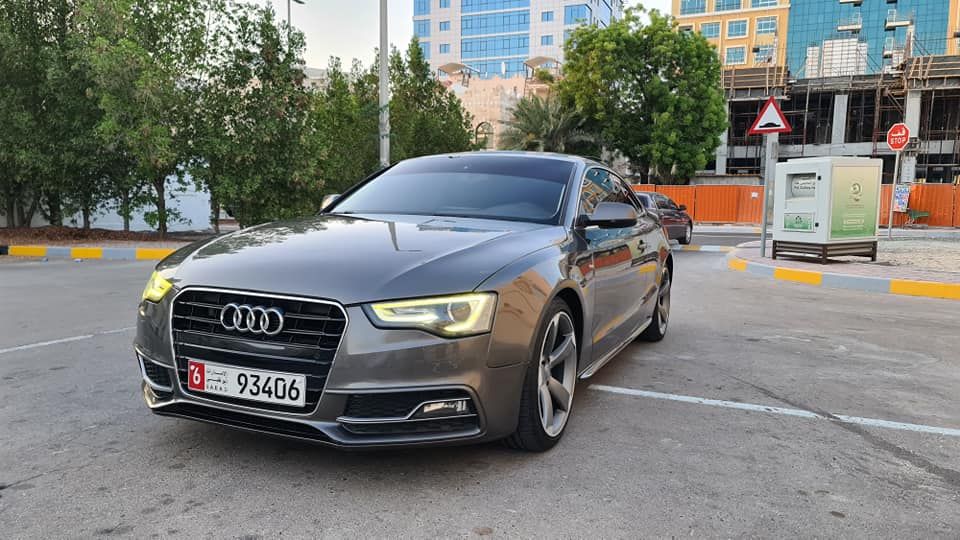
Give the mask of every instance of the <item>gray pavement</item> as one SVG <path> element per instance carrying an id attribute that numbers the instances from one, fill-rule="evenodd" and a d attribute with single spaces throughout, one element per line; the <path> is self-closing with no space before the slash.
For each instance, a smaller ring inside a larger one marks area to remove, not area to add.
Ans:
<path id="1" fill-rule="evenodd" d="M 960 429 L 960 333 L 960 313 L 955 302 L 806 287 L 724 270 L 723 254 L 678 253 L 670 335 L 661 344 L 634 344 L 596 375 L 578 386 L 574 413 L 563 441 L 548 454 L 522 454 L 497 445 L 354 454 L 151 415 L 141 403 L 131 344 L 135 302 L 151 267 L 149 263 L 0 262 L 0 492 L 0 534 L 7 538 L 161 537 L 165 538 L 468 537 L 743 537 L 957 538 L 960 534 L 960 437 L 831 421 L 839 414 L 940 428 Z M 626 395 L 595 389 L 591 385 L 655 392 L 671 399 Z M 744 410 L 677 400 L 681 395 L 743 404 Z M 808 411 L 814 418 L 748 408 L 753 405 Z M 76 340 L 26 348 L 15 347 L 78 336 Z"/>

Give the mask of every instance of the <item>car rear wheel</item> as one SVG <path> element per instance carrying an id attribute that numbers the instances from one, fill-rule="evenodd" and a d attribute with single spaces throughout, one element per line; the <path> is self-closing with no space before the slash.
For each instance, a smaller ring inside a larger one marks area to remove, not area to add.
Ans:
<path id="1" fill-rule="evenodd" d="M 688 223 L 685 228 L 683 236 L 679 239 L 679 243 L 686 245 L 691 243 L 692 239 L 692 223 Z"/>
<path id="2" fill-rule="evenodd" d="M 661 276 L 656 304 L 654 310 L 651 323 L 638 338 L 644 341 L 655 342 L 663 339 L 666 334 L 670 313 L 670 301 L 671 277 L 669 268 L 664 266 Z"/>
<path id="3" fill-rule="evenodd" d="M 576 332 L 570 310 L 564 301 L 556 298 L 551 304 L 538 333 L 537 346 L 528 367 L 522 391 L 517 431 L 505 440 L 509 446 L 519 449 L 540 452 L 552 448 L 562 436 L 571 413 L 574 389 L 576 384 L 578 355 Z"/>

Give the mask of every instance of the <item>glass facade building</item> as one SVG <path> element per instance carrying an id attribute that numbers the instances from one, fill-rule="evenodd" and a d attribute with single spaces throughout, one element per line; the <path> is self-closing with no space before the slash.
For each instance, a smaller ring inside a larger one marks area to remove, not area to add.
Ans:
<path id="1" fill-rule="evenodd" d="M 908 34 L 914 36 L 911 46 L 913 55 L 940 55 L 948 53 L 951 0 L 914 0 L 843 2 L 836 0 L 795 0 L 790 4 L 787 38 L 787 64 L 791 72 L 800 77 L 834 76 L 877 73 L 902 59 L 907 46 Z"/>
<path id="2" fill-rule="evenodd" d="M 573 28 L 584 23 L 605 26 L 623 14 L 623 0 L 414 0 L 414 32 L 421 40 L 426 54 L 435 70 L 444 65 L 461 63 L 474 70 L 474 75 L 483 78 L 509 77 L 526 74 L 525 62 L 531 58 L 540 57 L 562 62 L 564 42 Z"/>

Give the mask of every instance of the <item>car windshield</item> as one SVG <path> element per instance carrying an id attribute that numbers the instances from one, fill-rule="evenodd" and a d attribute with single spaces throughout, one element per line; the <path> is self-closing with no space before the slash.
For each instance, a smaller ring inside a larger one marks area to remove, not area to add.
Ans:
<path id="1" fill-rule="evenodd" d="M 331 212 L 341 214 L 403 214 L 497 219 L 555 224 L 559 222 L 566 187 L 570 180 L 575 166 L 574 162 L 557 159 L 516 156 L 458 155 L 432 157 L 402 162 L 346 196 L 335 204 Z"/>
<path id="2" fill-rule="evenodd" d="M 638 198 L 642 205 L 645 209 L 649 209 L 653 207 L 652 200 L 650 196 L 645 193 L 635 193 L 636 197 Z"/>

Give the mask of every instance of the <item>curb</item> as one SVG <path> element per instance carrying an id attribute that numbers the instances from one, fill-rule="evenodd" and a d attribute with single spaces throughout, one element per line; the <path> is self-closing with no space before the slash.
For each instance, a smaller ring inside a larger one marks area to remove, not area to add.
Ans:
<path id="1" fill-rule="evenodd" d="M 705 245 L 673 245 L 672 247 L 673 251 L 711 252 L 715 252 L 728 253 L 734 251 L 735 247 L 731 246 Z"/>
<path id="2" fill-rule="evenodd" d="M 956 300 L 960 300 L 960 283 L 948 283 L 928 281 L 868 277 L 782 267 L 752 262 L 730 254 L 727 258 L 728 269 L 768 277 L 777 280 L 831 288 L 847 289 L 879 293 Z"/>
<path id="3" fill-rule="evenodd" d="M 171 248 L 125 248 L 103 247 L 69 247 L 49 246 L 15 245 L 10 246 L 0 245 L 0 255 L 4 255 L 24 257 L 37 257 L 60 258 L 118 260 L 160 260 L 177 250 Z"/>

